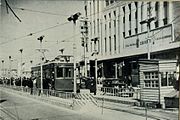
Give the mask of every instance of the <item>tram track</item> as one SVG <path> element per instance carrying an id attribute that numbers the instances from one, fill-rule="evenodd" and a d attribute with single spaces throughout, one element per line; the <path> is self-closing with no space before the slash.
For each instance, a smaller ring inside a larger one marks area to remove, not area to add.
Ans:
<path id="1" fill-rule="evenodd" d="M 9 118 L 11 119 L 9 120 L 22 120 L 20 119 L 19 119 L 18 115 L 15 114 L 10 111 L 4 107 L 2 106 L 0 106 L 0 110 L 2 115 L 3 113 Z M 1 117 L 2 120 L 7 120 L 5 118 Z"/>

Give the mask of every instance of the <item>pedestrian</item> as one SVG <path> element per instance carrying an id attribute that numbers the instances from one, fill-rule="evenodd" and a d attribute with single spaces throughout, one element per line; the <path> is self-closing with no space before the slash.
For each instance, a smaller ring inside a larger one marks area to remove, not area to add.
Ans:
<path id="1" fill-rule="evenodd" d="M 32 76 L 29 80 L 30 93 L 32 96 L 33 92 L 33 83 Z"/>

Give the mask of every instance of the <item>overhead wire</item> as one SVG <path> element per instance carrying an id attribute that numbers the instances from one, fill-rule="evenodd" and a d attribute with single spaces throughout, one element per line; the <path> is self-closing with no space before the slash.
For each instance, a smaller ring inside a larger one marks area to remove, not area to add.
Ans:
<path id="1" fill-rule="evenodd" d="M 12 6 L 11 8 L 23 11 L 27 11 L 35 13 L 39 13 L 51 15 L 58 16 L 70 16 L 65 14 L 60 14 L 51 12 L 43 11 L 30 9 L 21 7 L 16 7 Z M 0 6 L 5 7 L 7 6 L 1 5 Z"/>
<path id="2" fill-rule="evenodd" d="M 63 42 L 61 43 L 70 42 L 72 41 L 66 41 L 71 39 L 72 39 L 72 38 L 77 36 L 81 34 L 79 33 L 77 34 L 76 34 L 67 38 L 64 39 L 59 42 L 59 43 Z M 24 58 L 31 57 L 37 54 L 38 52 L 34 53 L 31 53 L 24 56 L 22 57 Z M 55 46 L 56 45 L 57 45 L 56 43 L 55 45 L 49 46 L 47 47 L 50 48 L 51 48 Z M 18 61 L 18 58 L 12 60 L 17 61 Z M 47 56 L 49 57 L 53 57 L 55 55 L 50 55 L 52 56 Z M 47 40 L 46 42 L 48 42 Z M 33 59 L 34 59 L 34 58 L 33 57 Z"/>
<path id="3" fill-rule="evenodd" d="M 63 23 L 59 24 L 59 23 L 56 25 L 49 27 L 48 27 L 44 29 L 33 32 L 30 33 L 26 35 L 21 36 L 17 38 L 12 39 L 4 42 L 1 42 L 0 45 L 2 45 L 13 41 L 20 40 L 27 37 L 32 36 L 35 34 L 45 31 L 47 31 L 47 30 L 55 28 L 69 23 L 70 22 L 67 22 Z"/>
<path id="4" fill-rule="evenodd" d="M 8 0 L 5 0 L 6 5 L 7 13 L 10 13 L 8 11 L 8 7 L 10 9 L 13 14 L 19 21 L 20 23 L 21 21 L 21 20 L 16 14 L 11 7 L 7 1 Z"/>

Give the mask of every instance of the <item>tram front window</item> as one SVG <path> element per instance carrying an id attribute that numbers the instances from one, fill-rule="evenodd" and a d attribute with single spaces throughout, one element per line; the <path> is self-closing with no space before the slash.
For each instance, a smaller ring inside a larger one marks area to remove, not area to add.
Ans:
<path id="1" fill-rule="evenodd" d="M 63 68 L 59 67 L 57 67 L 57 77 L 63 77 Z"/>
<path id="2" fill-rule="evenodd" d="M 72 77 L 72 69 L 70 68 L 65 68 L 65 77 Z"/>

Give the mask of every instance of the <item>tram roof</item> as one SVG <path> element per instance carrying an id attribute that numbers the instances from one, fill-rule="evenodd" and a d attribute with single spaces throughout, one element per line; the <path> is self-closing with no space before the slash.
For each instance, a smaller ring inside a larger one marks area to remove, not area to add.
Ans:
<path id="1" fill-rule="evenodd" d="M 49 62 L 41 64 L 43 65 L 56 64 L 74 64 L 71 62 L 63 62 L 55 61 L 51 61 Z M 38 65 L 32 66 L 35 67 L 40 67 L 40 64 L 36 64 Z"/>

